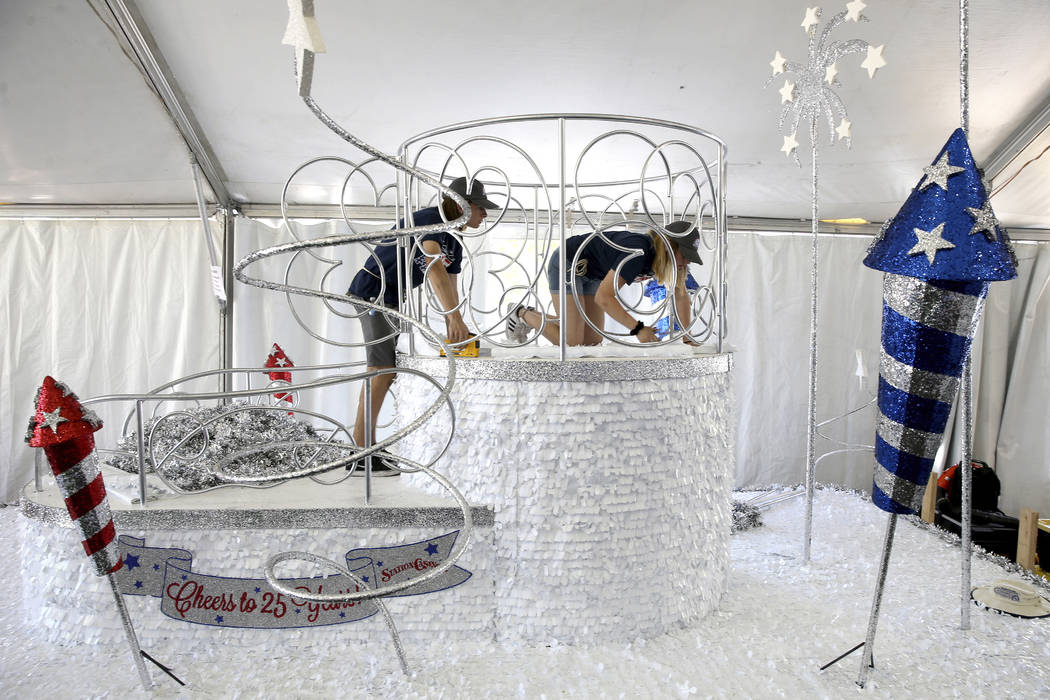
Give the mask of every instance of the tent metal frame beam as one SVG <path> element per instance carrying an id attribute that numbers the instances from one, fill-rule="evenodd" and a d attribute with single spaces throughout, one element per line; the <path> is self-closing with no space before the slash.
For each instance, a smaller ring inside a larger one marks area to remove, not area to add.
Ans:
<path id="1" fill-rule="evenodd" d="M 225 184 L 226 178 L 222 166 L 177 84 L 150 31 L 133 0 L 88 0 L 99 12 L 100 17 L 104 16 L 102 9 L 113 19 L 124 38 L 125 46 L 135 58 L 139 67 L 161 100 L 194 159 L 201 169 L 207 182 L 220 206 L 228 209 L 233 201 Z"/>
<path id="2" fill-rule="evenodd" d="M 197 205 L 183 204 L 65 205 L 42 204 L 38 205 L 12 205 L 0 207 L 0 218 L 94 219 L 99 218 L 128 219 L 199 219 Z M 727 220 L 729 232 L 779 233 L 812 235 L 809 219 L 793 219 L 729 216 Z M 288 212 L 291 217 L 299 219 L 337 220 L 342 218 L 337 205 L 291 205 Z M 388 223 L 394 219 L 394 207 L 348 206 L 345 211 L 352 221 Z M 821 223 L 818 232 L 823 235 L 858 236 L 873 237 L 881 227 L 879 222 L 857 225 Z M 242 215 L 248 218 L 281 218 L 281 207 L 275 204 L 244 204 L 235 206 L 230 218 Z M 1007 227 L 1012 240 L 1019 242 L 1050 242 L 1050 229 Z M 524 223 L 522 214 L 511 212 L 503 220 L 508 223 Z M 222 213 L 211 208 L 209 216 Z"/>
<path id="3" fill-rule="evenodd" d="M 998 146 L 986 160 L 984 166 L 986 179 L 992 182 L 1004 172 L 1014 160 L 1050 126 L 1050 95 L 1004 142 Z"/>

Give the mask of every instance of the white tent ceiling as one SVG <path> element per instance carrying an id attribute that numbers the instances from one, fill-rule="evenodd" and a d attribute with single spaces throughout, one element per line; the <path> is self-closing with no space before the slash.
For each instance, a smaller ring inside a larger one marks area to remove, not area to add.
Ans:
<path id="1" fill-rule="evenodd" d="M 445 124 L 498 115 L 547 112 L 594 112 L 638 115 L 697 125 L 729 143 L 728 213 L 732 216 L 807 218 L 810 212 L 808 145 L 803 139 L 801 170 L 780 152 L 778 80 L 764 88 L 775 50 L 797 61 L 805 55 L 804 4 L 781 0 L 604 2 L 553 0 L 512 3 L 410 0 L 387 2 L 316 0 L 316 14 L 329 51 L 317 58 L 312 95 L 348 130 L 388 153 L 416 133 Z M 0 202 L 20 204 L 188 203 L 194 201 L 188 147 L 134 62 L 124 54 L 102 0 L 4 0 L 0 7 L 0 169 Z M 275 203 L 291 169 L 314 155 L 347 153 L 348 147 L 315 120 L 296 95 L 290 47 L 280 45 L 288 10 L 282 0 L 135 0 L 137 8 L 215 159 L 231 197 L 242 202 Z M 870 81 L 857 55 L 841 61 L 838 90 L 853 123 L 853 149 L 821 143 L 821 216 L 882 220 L 894 214 L 959 120 L 958 3 L 950 1 L 870 0 L 864 12 L 871 22 L 843 25 L 834 38 L 861 38 L 885 47 L 886 66 Z M 1018 132 L 1045 117 L 1050 91 L 1050 4 L 1043 0 L 970 0 L 970 141 L 978 162 L 999 154 Z M 1028 167 L 992 203 L 1006 225 L 1050 228 L 1050 155 Z M 1048 129 L 995 182 L 1000 183 L 1050 140 Z M 826 14 L 845 9 L 843 0 L 826 5 Z"/>

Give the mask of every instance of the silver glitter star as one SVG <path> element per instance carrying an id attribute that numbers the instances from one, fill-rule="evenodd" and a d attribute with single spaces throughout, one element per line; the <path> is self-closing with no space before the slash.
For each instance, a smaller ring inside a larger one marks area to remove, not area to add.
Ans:
<path id="1" fill-rule="evenodd" d="M 956 246 L 949 242 L 942 237 L 943 230 L 945 226 L 945 222 L 943 222 L 928 232 L 918 228 L 914 228 L 914 233 L 916 234 L 918 242 L 908 251 L 908 255 L 915 255 L 919 253 L 924 253 L 929 261 L 930 265 L 934 265 L 936 253 L 940 250 L 952 249 Z"/>
<path id="2" fill-rule="evenodd" d="M 986 238 L 991 242 L 995 242 L 997 238 L 996 230 L 998 222 L 991 208 L 990 202 L 986 201 L 980 209 L 967 206 L 966 210 L 975 220 L 974 226 L 970 230 L 969 235 L 973 235 L 979 232 L 983 232 Z"/>
<path id="3" fill-rule="evenodd" d="M 924 167 L 924 179 L 918 188 L 923 191 L 935 183 L 945 191 L 947 191 L 947 179 L 953 174 L 964 171 L 964 168 L 950 165 L 948 153 L 945 153 L 932 165 Z"/>
<path id="4" fill-rule="evenodd" d="M 275 360 L 275 365 L 279 367 L 283 367 L 287 365 L 289 361 L 282 357 L 280 357 Z"/>
<path id="5" fill-rule="evenodd" d="M 58 425 L 63 422 L 68 422 L 68 420 L 60 415 L 61 407 L 57 407 L 53 412 L 42 412 L 43 418 L 41 422 L 41 426 L 50 428 L 53 432 L 57 432 Z"/>

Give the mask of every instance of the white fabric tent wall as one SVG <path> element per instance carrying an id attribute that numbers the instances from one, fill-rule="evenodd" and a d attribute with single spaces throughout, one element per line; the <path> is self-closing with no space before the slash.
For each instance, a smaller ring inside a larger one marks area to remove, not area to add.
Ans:
<path id="1" fill-rule="evenodd" d="M 32 454 L 21 442 L 35 389 L 47 372 L 68 383 L 82 396 L 142 391 L 189 373 L 219 367 L 219 318 L 207 275 L 207 254 L 198 221 L 78 221 L 0 220 L 5 252 L 2 268 L 11 290 L 0 312 L 6 330 L 3 348 L 4 373 L 0 378 L 0 416 L 5 427 L 0 441 L 0 485 L 8 503 L 31 476 Z M 800 482 L 804 475 L 811 240 L 808 235 L 732 232 L 729 247 L 729 347 L 734 351 L 738 419 L 737 486 Z M 993 285 L 975 347 L 975 456 L 995 465 L 1004 484 L 1000 507 L 1014 515 L 1021 506 L 1050 512 L 1050 437 L 1045 427 L 1045 397 L 1050 386 L 1050 316 L 1046 292 L 1050 271 L 1050 243 L 1018 244 L 1019 279 Z M 819 242 L 820 266 L 818 421 L 838 416 L 865 404 L 876 391 L 881 315 L 881 274 L 860 264 L 870 238 L 822 235 Z M 330 346 L 311 337 L 294 319 L 283 294 L 236 283 L 233 367 L 261 367 L 273 342 L 279 343 L 297 365 L 364 361 L 362 348 Z M 870 488 L 872 457 L 865 452 L 830 457 L 818 466 L 817 479 L 863 490 Z M 300 315 L 316 333 L 351 343 L 360 341 L 357 321 L 334 316 L 319 300 L 295 299 Z M 304 404 L 351 425 L 360 384 L 354 383 L 317 390 L 301 397 Z M 276 222 L 237 218 L 236 255 L 291 240 Z M 852 443 L 871 444 L 876 413 L 869 407 L 824 430 L 829 436 Z M 321 256 L 346 261 L 329 274 L 325 288 L 342 293 L 364 259 L 362 251 L 343 248 Z M 280 281 L 289 258 L 262 261 L 248 270 L 251 275 Z M 292 281 L 312 286 L 323 266 L 312 260 L 301 260 L 293 269 Z M 340 221 L 305 226 L 300 236 L 310 238 L 346 232 Z M 106 441 L 124 417 L 113 409 L 104 414 Z M 818 439 L 817 454 L 838 446 Z M 856 377 L 858 349 L 866 378 Z M 268 380 L 260 373 L 251 385 L 260 387 Z"/>
<path id="2" fill-rule="evenodd" d="M 812 237 L 803 235 L 736 232 L 729 237 L 729 343 L 734 352 L 738 417 L 737 486 L 800 483 L 805 474 Z M 881 274 L 860 264 L 870 238 L 852 236 L 820 237 L 818 249 L 819 269 L 817 422 L 843 415 L 869 402 L 877 388 L 881 315 Z M 871 488 L 871 454 L 858 453 L 828 457 L 817 466 L 817 480 L 862 489 Z M 842 421 L 827 425 L 823 432 L 833 438 L 856 444 L 871 444 L 874 436 L 874 408 L 867 408 Z M 816 444 L 817 456 L 839 446 L 818 438 Z M 866 376 L 862 381 L 857 377 L 858 349 Z"/>
<path id="3" fill-rule="evenodd" d="M 329 344 L 312 337 L 295 319 L 285 294 L 236 282 L 234 289 L 234 319 L 233 367 L 262 367 L 274 343 L 281 347 L 296 366 L 300 366 L 364 361 L 364 349 Z M 316 334 L 343 343 L 361 343 L 359 323 L 352 318 L 341 318 L 327 309 L 323 300 L 296 296 L 292 300 L 303 322 Z M 299 397 L 300 403 L 352 427 L 360 381 L 310 391 Z M 235 249 L 238 260 L 254 250 L 289 242 L 293 240 L 280 221 L 237 218 Z M 324 289 L 343 294 L 365 258 L 362 246 L 343 246 L 337 249 L 315 249 L 321 258 L 345 261 L 328 274 Z M 300 253 L 294 264 L 289 283 L 315 289 L 330 266 L 315 259 L 308 253 Z M 292 255 L 284 255 L 257 262 L 245 270 L 253 278 L 283 282 Z M 295 223 L 300 238 L 309 239 L 347 233 L 344 223 L 332 221 L 307 225 Z M 318 378 L 320 374 L 297 372 L 292 377 L 297 382 Z M 253 388 L 265 386 L 270 380 L 260 373 L 250 381 Z M 331 308 L 343 313 L 354 313 L 352 308 L 333 303 Z M 239 374 L 234 381 L 234 388 L 245 388 L 245 378 Z M 363 364 L 344 370 L 343 375 L 364 371 Z M 360 230 L 390 227 L 384 226 L 363 226 Z"/>
<path id="4" fill-rule="evenodd" d="M 973 346 L 974 370 L 974 403 L 973 458 L 986 462 L 998 472 L 1002 489 L 999 506 L 1004 512 L 1015 515 L 1023 508 L 1032 508 L 1043 514 L 1050 514 L 1050 430 L 1047 425 L 1047 397 L 1050 390 L 1050 269 L 1050 243 L 1014 243 L 1018 264 L 1018 278 L 1012 281 L 993 283 L 990 287 L 983 319 Z M 956 463 L 960 457 L 961 424 L 957 414 L 950 463 Z"/>
<path id="5" fill-rule="evenodd" d="M 730 342 L 734 350 L 738 407 L 737 486 L 802 482 L 805 472 L 807 367 L 811 239 L 808 235 L 751 233 L 730 234 Z M 1000 509 L 1015 516 L 1024 507 L 1050 514 L 1050 433 L 1046 425 L 1046 401 L 1050 380 L 1050 243 L 1014 243 L 1019 262 L 1017 280 L 992 283 L 973 347 L 974 425 L 973 455 L 995 467 L 1001 481 Z M 818 369 L 817 421 L 841 416 L 869 400 L 877 390 L 880 342 L 882 274 L 861 265 L 870 240 L 866 237 L 821 237 L 819 246 Z M 869 492 L 873 463 L 870 451 L 830 457 L 818 465 L 816 479 Z M 872 444 L 876 414 L 872 406 L 822 430 L 826 435 L 851 443 Z M 856 352 L 861 351 L 866 375 L 862 383 L 856 376 Z M 959 461 L 957 414 L 954 447 L 948 454 L 948 464 Z M 816 455 L 839 447 L 818 437 Z"/>
<path id="6" fill-rule="evenodd" d="M 36 390 L 48 373 L 66 384 L 82 398 L 118 393 L 139 393 L 188 373 L 219 366 L 219 311 L 211 290 L 208 253 L 199 220 L 42 220 L 0 219 L 0 274 L 9 289 L 0 308 L 0 327 L 5 328 L 0 353 L 4 370 L 0 375 L 0 488 L 5 503 L 15 501 L 22 486 L 32 478 L 33 452 L 23 441 Z M 96 437 L 101 444 L 115 442 L 129 404 L 107 404 L 97 410 L 106 425 Z"/>

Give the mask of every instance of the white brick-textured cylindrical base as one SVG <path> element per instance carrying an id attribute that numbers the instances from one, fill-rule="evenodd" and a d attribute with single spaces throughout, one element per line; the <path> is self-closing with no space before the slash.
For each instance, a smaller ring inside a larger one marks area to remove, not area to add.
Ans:
<path id="1" fill-rule="evenodd" d="M 498 638 L 575 643 L 654 636 L 702 617 L 716 607 L 725 587 L 731 519 L 730 493 L 734 464 L 733 397 L 729 367 L 698 376 L 607 381 L 508 381 L 470 376 L 473 360 L 457 363 L 458 374 L 452 396 L 456 412 L 455 435 L 436 467 L 459 485 L 470 502 L 492 504 L 496 509 L 494 530 L 497 631 Z M 394 452 L 415 460 L 431 460 L 448 435 L 450 413 L 443 409 L 433 420 L 392 448 Z M 437 391 L 427 382 L 405 374 L 395 384 L 401 420 L 411 420 L 431 403 Z M 425 490 L 434 488 L 425 477 L 405 475 L 402 479 Z"/>

